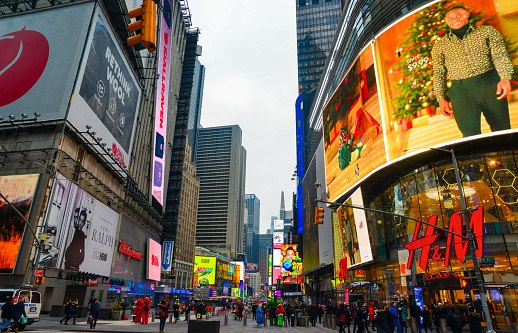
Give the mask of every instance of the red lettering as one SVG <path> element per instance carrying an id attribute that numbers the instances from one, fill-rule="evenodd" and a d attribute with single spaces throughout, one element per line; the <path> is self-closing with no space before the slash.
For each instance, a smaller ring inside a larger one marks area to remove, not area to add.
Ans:
<path id="1" fill-rule="evenodd" d="M 125 242 L 122 240 L 120 240 L 119 252 L 128 256 L 127 259 L 128 261 L 130 257 L 140 260 L 142 259 L 142 253 L 137 251 L 133 250 L 131 245 L 128 246 L 127 242 Z"/>
<path id="2" fill-rule="evenodd" d="M 427 269 L 431 246 L 436 240 L 438 235 L 434 234 L 437 220 L 437 215 L 433 215 L 429 219 L 428 223 L 432 225 L 427 225 L 425 236 L 419 239 L 417 238 L 421 228 L 421 223 L 417 221 L 412 240 L 413 241 L 403 246 L 410 251 L 407 265 L 408 269 L 412 268 L 415 250 L 422 249 L 419 267 L 424 270 Z M 482 258 L 484 247 L 484 234 L 483 211 L 483 207 L 478 207 L 478 209 L 472 213 L 469 225 L 476 238 L 477 245 L 476 256 Z M 455 254 L 458 260 L 464 263 L 465 261 L 464 257 L 467 253 L 468 243 L 464 238 L 448 233 L 446 245 L 446 253 L 444 262 L 444 266 L 449 266 L 451 255 L 451 243 L 453 240 Z M 462 221 L 462 217 L 456 211 L 450 218 L 448 230 L 457 234 L 464 235 L 464 227 Z M 440 260 L 440 254 L 436 245 L 434 248 L 435 254 L 434 260 Z"/>
<path id="3" fill-rule="evenodd" d="M 339 270 L 338 272 L 340 281 L 341 280 L 347 280 L 348 275 L 347 274 L 347 258 L 342 258 L 339 263 Z"/>

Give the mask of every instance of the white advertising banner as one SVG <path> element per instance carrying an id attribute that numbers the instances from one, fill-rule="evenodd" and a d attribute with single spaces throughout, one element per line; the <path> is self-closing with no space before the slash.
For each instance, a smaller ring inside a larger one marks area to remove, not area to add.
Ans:
<path id="1" fill-rule="evenodd" d="M 273 266 L 280 266 L 281 262 L 281 250 L 280 248 L 278 249 L 273 249 Z"/>
<path id="2" fill-rule="evenodd" d="M 372 252 L 369 235 L 368 228 L 366 221 L 366 215 L 364 210 L 360 209 L 353 209 L 356 229 L 361 260 L 362 263 L 373 260 Z M 364 205 L 363 199 L 362 197 L 361 188 L 359 188 L 351 195 L 351 201 L 353 205 L 363 207 Z"/>
<path id="3" fill-rule="evenodd" d="M 284 220 L 274 220 L 274 230 L 284 230 Z"/>
<path id="4" fill-rule="evenodd" d="M 91 126 L 91 132 L 96 132 L 95 137 L 102 138 L 102 143 L 107 143 L 106 147 L 111 149 L 116 159 L 124 165 L 129 165 L 131 147 L 141 95 L 141 90 L 133 72 L 112 31 L 103 12 L 98 8 L 95 13 L 88 43 L 85 52 L 86 57 L 80 68 L 78 79 L 69 113 L 68 120 L 78 131 L 82 132 L 86 131 L 86 125 Z M 84 136 L 89 142 L 94 141 L 88 134 Z M 94 145 L 101 152 L 100 148 Z"/>
<path id="5" fill-rule="evenodd" d="M 280 250 L 281 245 L 284 244 L 284 233 L 282 232 L 274 232 L 273 235 L 273 248 L 275 249 L 279 248 Z"/>
<path id="6" fill-rule="evenodd" d="M 119 218 L 119 214 L 95 198 L 70 180 L 58 173 L 54 183 L 52 200 L 49 204 L 46 223 L 51 230 L 55 229 L 56 233 L 48 240 L 50 248 L 42 252 L 40 262 L 43 266 L 53 267 L 73 271 L 83 271 L 109 277 L 116 240 L 116 236 Z"/>
<path id="7" fill-rule="evenodd" d="M 171 0 L 164 0 L 163 5 L 163 14 L 161 18 L 160 41 L 157 50 L 159 54 L 158 72 L 159 74 L 156 92 L 155 125 L 153 166 L 152 183 L 152 193 L 153 201 L 159 204 L 159 212 L 163 206 L 164 180 L 165 161 L 167 124 L 169 86 L 170 71 L 171 41 L 172 36 L 171 31 L 172 23 L 173 3 Z"/>

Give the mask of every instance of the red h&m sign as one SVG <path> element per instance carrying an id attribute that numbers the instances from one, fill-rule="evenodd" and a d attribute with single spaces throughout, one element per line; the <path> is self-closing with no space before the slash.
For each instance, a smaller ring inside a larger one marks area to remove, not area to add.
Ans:
<path id="1" fill-rule="evenodd" d="M 348 277 L 347 272 L 347 257 L 343 258 L 342 258 L 339 263 L 339 271 L 338 269 L 339 280 L 343 280 L 341 281 L 347 280 Z"/>
<path id="2" fill-rule="evenodd" d="M 403 246 L 410 251 L 407 264 L 408 270 L 412 268 L 415 250 L 422 248 L 419 266 L 423 271 L 427 269 L 431 247 L 438 237 L 433 226 L 435 226 L 437 222 L 437 215 L 432 215 L 427 222 L 432 225 L 427 225 L 424 237 L 417 239 L 421 226 L 421 222 L 416 222 L 416 226 L 414 232 L 412 242 Z M 483 207 L 478 207 L 478 209 L 472 213 L 469 225 L 476 239 L 477 244 L 476 257 L 482 257 L 484 248 L 484 232 L 483 211 Z M 444 266 L 448 266 L 450 262 L 452 240 L 454 248 L 455 254 L 458 260 L 463 263 L 465 262 L 464 256 L 467 254 L 468 245 L 468 241 L 456 235 L 448 233 L 446 244 L 446 253 L 444 259 Z M 463 219 L 457 210 L 450 218 L 448 230 L 457 234 L 464 235 Z M 435 245 L 433 248 L 432 260 L 437 261 L 443 260 L 439 245 Z"/>

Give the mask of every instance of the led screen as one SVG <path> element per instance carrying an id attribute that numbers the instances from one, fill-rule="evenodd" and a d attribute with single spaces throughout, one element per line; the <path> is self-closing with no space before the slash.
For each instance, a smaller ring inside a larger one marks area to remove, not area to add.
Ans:
<path id="1" fill-rule="evenodd" d="M 281 246 L 284 242 L 284 233 L 282 232 L 274 232 L 273 235 L 273 248 L 279 249 Z"/>
<path id="2" fill-rule="evenodd" d="M 424 148 L 455 140 L 518 127 L 517 60 L 518 51 L 513 45 L 517 43 L 515 13 L 518 9 L 514 2 L 489 0 L 466 0 L 461 3 L 442 1 L 423 8 L 406 17 L 385 31 L 375 40 L 374 51 L 377 62 L 377 72 L 379 76 L 380 96 L 386 126 L 387 146 L 389 159 L 395 159 L 417 148 Z M 452 33 L 450 26 L 456 29 L 462 27 L 467 30 L 464 36 L 465 49 L 461 44 L 459 37 Z M 509 96 L 499 99 L 502 95 L 497 93 L 499 85 L 512 90 Z M 449 10 L 456 4 L 463 4 L 466 9 Z"/>
<path id="3" fill-rule="evenodd" d="M 331 200 L 335 199 L 339 196 L 348 188 L 356 183 L 359 179 L 387 161 L 382 130 L 382 122 L 375 73 L 375 69 L 372 49 L 369 45 L 358 57 L 322 111 L 323 123 L 327 189 Z"/>
<path id="4" fill-rule="evenodd" d="M 215 284 L 216 270 L 216 258 L 214 257 L 195 256 L 194 273 L 198 278 L 198 286 L 207 286 Z"/>
<path id="5" fill-rule="evenodd" d="M 148 241 L 148 267 L 146 277 L 149 280 L 160 281 L 161 277 L 161 255 L 162 249 L 161 244 L 149 238 Z"/>
<path id="6" fill-rule="evenodd" d="M 278 249 L 273 249 L 273 266 L 280 266 L 281 260 L 281 250 L 280 248 Z"/>
<path id="7" fill-rule="evenodd" d="M 7 202 L 0 198 L 0 227 L 0 273 L 11 273 L 14 268 L 25 226 L 25 223 L 16 213 Z M 27 212 L 24 216 L 28 220 L 28 215 L 33 199 L 34 192 L 39 176 L 37 173 L 32 175 L 0 176 L 0 191 L 20 212 Z"/>
<path id="8" fill-rule="evenodd" d="M 298 249 L 298 244 L 285 244 L 281 246 L 281 274 L 283 279 L 293 276 L 298 277 L 303 273 L 303 269 L 302 260 L 299 256 Z"/>

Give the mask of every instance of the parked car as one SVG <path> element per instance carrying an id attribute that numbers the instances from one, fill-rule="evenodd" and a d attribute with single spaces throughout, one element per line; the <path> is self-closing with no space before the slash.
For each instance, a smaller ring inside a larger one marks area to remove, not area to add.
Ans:
<path id="1" fill-rule="evenodd" d="M 39 321 L 40 311 L 41 313 L 42 299 L 40 292 L 27 289 L 0 289 L 0 307 L 6 302 L 7 296 L 11 296 L 15 300 L 15 304 L 20 296 L 23 296 L 25 300 L 25 309 L 27 316 L 27 324 L 21 325 L 19 326 L 19 330 L 23 330 L 26 326 Z"/>

